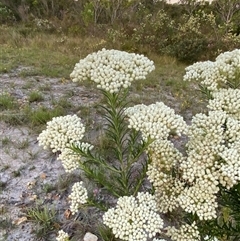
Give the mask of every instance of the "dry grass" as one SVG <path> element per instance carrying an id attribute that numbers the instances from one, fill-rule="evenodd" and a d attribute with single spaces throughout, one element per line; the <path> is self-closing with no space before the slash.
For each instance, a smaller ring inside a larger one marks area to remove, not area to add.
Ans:
<path id="1" fill-rule="evenodd" d="M 32 67 L 29 72 L 24 71 L 23 75 L 27 76 L 38 75 L 43 75 L 51 77 L 62 77 L 69 78 L 69 74 L 72 70 L 75 63 L 79 61 L 79 59 L 84 57 L 88 54 L 105 46 L 105 40 L 94 38 L 90 38 L 68 37 L 63 35 L 55 34 L 32 32 L 30 28 L 24 31 L 19 27 L 11 27 L 1 26 L 0 29 L 1 33 L 0 40 L 0 49 L 1 55 L 0 68 L 0 72 L 6 73 L 19 66 L 25 66 Z"/>

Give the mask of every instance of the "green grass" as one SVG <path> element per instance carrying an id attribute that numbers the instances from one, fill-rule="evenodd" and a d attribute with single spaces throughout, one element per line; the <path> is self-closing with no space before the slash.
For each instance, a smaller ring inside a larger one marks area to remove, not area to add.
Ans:
<path id="1" fill-rule="evenodd" d="M 1 26 L 0 31 L 3 33 L 0 38 L 0 73 L 9 72 L 20 66 L 30 67 L 21 71 L 20 75 L 24 77 L 31 76 L 37 76 L 56 77 L 69 79 L 69 75 L 80 58 L 84 58 L 88 54 L 105 47 L 112 46 L 105 41 L 103 45 L 99 45 L 102 39 L 92 38 L 83 38 L 71 36 L 64 36 L 66 41 L 62 42 L 60 40 L 63 36 L 58 34 L 44 33 L 45 32 L 37 33 L 24 26 L 12 27 Z M 201 99 L 199 93 L 195 92 L 193 86 L 187 83 L 182 80 L 184 74 L 185 64 L 179 62 L 174 58 L 166 56 L 160 56 L 150 52 L 147 54 L 150 59 L 154 61 L 156 69 L 148 77 L 145 81 L 136 81 L 132 86 L 133 93 L 132 100 L 134 104 L 142 103 L 149 104 L 158 101 L 162 101 L 169 106 L 179 110 L 184 113 L 190 109 L 198 110 L 197 106 L 201 106 Z M 89 82 L 78 84 L 92 87 L 93 84 Z M 39 91 L 44 91 L 45 86 L 41 86 Z M 172 102 L 179 103 L 178 107 Z M 50 90 L 48 85 L 45 90 Z"/>
<path id="2" fill-rule="evenodd" d="M 6 110 L 11 110 L 17 108 L 17 104 L 15 99 L 10 94 L 6 93 L 2 93 L 1 95 L 0 93 L 0 109 L 1 111 Z"/>
<path id="3" fill-rule="evenodd" d="M 3 191 L 7 186 L 7 183 L 2 181 L 0 181 L 0 194 L 2 190 Z"/>
<path id="4" fill-rule="evenodd" d="M 26 111 L 26 115 L 28 116 L 28 120 L 30 124 L 30 125 L 35 126 L 44 125 L 54 117 L 61 116 L 65 114 L 65 110 L 63 108 L 59 107 L 53 108 L 55 109 L 50 109 L 42 106 L 35 110 L 33 110 L 29 108 Z"/>
<path id="5" fill-rule="evenodd" d="M 18 141 L 15 143 L 15 147 L 20 150 L 22 150 L 28 148 L 30 144 L 28 139 L 25 139 L 21 141 Z"/>
<path id="6" fill-rule="evenodd" d="M 71 103 L 67 97 L 61 97 L 59 100 L 55 101 L 53 101 L 54 106 L 56 106 L 60 108 L 67 109 L 69 109 L 73 107 L 72 103 Z"/>
<path id="7" fill-rule="evenodd" d="M 12 142 L 11 138 L 7 136 L 6 136 L 1 139 L 1 143 L 2 147 L 4 147 L 10 145 Z"/>
<path id="8" fill-rule="evenodd" d="M 0 40 L 0 73 L 7 73 L 19 66 L 26 66 L 31 68 L 27 70 L 23 70 L 21 73 L 22 77 L 38 75 L 52 77 L 61 77 L 68 78 L 75 64 L 81 58 L 94 51 L 103 47 L 98 45 L 100 39 L 94 38 L 89 38 L 79 39 L 79 37 L 67 37 L 63 44 L 60 40 L 62 37 L 57 34 L 41 33 L 34 32 L 29 28 L 27 34 L 26 31 L 21 31 L 22 27 L 21 26 L 15 27 L 0 26 L 1 35 Z"/>
<path id="9" fill-rule="evenodd" d="M 54 224 L 57 220 L 56 219 L 57 212 L 53 207 L 48 205 L 44 205 L 44 206 L 36 204 L 36 206 L 27 209 L 26 212 L 28 219 L 35 223 L 36 225 L 35 232 L 37 237 L 39 238 L 43 238 L 48 236 L 50 232 L 54 230 Z"/>
<path id="10" fill-rule="evenodd" d="M 30 103 L 33 102 L 39 102 L 43 100 L 44 100 L 44 98 L 42 94 L 43 93 L 41 93 L 37 91 L 34 91 L 30 93 L 28 97 L 28 99 Z"/>
<path id="11" fill-rule="evenodd" d="M 39 47 L 29 48 L 30 47 L 16 48 L 5 46 L 5 50 L 3 45 L 0 48 L 1 55 L 2 53 L 0 68 L 0 73 L 5 73 L 10 72 L 10 70 L 14 69 L 21 65 L 24 66 L 30 66 L 33 68 L 30 70 L 23 70 L 21 74 L 23 77 L 30 76 L 34 76 L 38 75 L 52 77 L 62 77 L 69 78 L 69 75 L 74 65 L 78 60 L 77 56 L 75 57 L 64 54 L 60 52 L 54 52 L 50 50 L 45 50 Z"/>
<path id="12" fill-rule="evenodd" d="M 47 83 L 48 84 L 44 84 L 39 87 L 39 91 L 51 91 L 51 85 Z"/>

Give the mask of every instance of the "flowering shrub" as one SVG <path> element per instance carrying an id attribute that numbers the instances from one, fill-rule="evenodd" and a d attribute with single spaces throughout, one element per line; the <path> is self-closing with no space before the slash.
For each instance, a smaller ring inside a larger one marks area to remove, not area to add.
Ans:
<path id="1" fill-rule="evenodd" d="M 72 74 L 73 81 L 80 81 L 89 79 L 95 82 L 103 95 L 105 102 L 100 106 L 104 111 L 104 131 L 111 145 L 108 149 L 99 151 L 97 146 L 82 142 L 85 130 L 80 118 L 75 115 L 55 118 L 47 124 L 47 129 L 38 136 L 39 144 L 56 152 L 60 152 L 59 157 L 68 173 L 79 167 L 85 175 L 96 187 L 103 190 L 102 204 L 95 196 L 88 196 L 87 191 L 82 182 L 75 183 L 72 188 L 72 192 L 69 197 L 71 203 L 70 208 L 73 215 L 77 214 L 82 205 L 98 207 L 103 213 L 103 224 L 110 229 L 113 235 L 118 239 L 129 241 L 143 240 L 156 240 L 167 237 L 174 241 L 188 240 L 195 241 L 206 239 L 221 240 L 221 235 L 229 235 L 229 231 L 223 229 L 218 222 L 219 218 L 224 216 L 225 204 L 229 207 L 229 200 L 236 203 L 240 195 L 238 187 L 240 180 L 240 129 L 239 108 L 240 50 L 236 50 L 219 55 L 214 63 L 209 61 L 195 64 L 186 68 L 186 74 L 183 80 L 193 80 L 197 81 L 201 89 L 209 98 L 208 107 L 208 113 L 200 113 L 192 117 L 191 125 L 187 125 L 185 121 L 170 108 L 160 102 L 147 106 L 143 104 L 128 108 L 127 91 L 133 80 L 144 79 L 148 73 L 154 69 L 153 62 L 143 56 L 114 50 L 104 50 L 87 56 L 76 65 Z M 187 137 L 185 149 L 178 149 L 172 140 L 172 136 L 180 138 L 183 136 Z M 164 225 L 162 214 L 178 213 L 173 222 L 169 220 L 170 226 Z M 232 224 L 226 227 L 232 227 L 233 238 L 239 238 L 239 230 L 235 233 L 238 217 L 234 212 Z M 64 240 L 68 238 L 64 231 L 60 231 L 58 240 Z M 215 222 L 215 227 L 210 230 L 208 226 Z M 148 188 L 147 179 L 153 186 Z M 231 210 L 236 210 L 236 206 L 230 207 Z M 229 194 L 229 199 L 224 197 Z"/>

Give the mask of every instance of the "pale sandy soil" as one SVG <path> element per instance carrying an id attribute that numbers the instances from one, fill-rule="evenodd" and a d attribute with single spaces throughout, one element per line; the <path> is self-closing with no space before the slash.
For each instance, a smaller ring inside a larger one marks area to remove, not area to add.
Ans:
<path id="1" fill-rule="evenodd" d="M 66 175 L 60 161 L 56 160 L 56 157 L 48 151 L 43 150 L 37 143 L 37 138 L 38 134 L 27 126 L 12 126 L 0 119 L 0 228 L 0 241 L 34 241 L 36 238 L 33 232 L 34 226 L 31 222 L 23 221 L 27 215 L 23 212 L 28 207 L 34 206 L 36 202 L 44 203 L 52 205 L 59 210 L 61 216 L 68 206 L 66 199 L 62 197 L 60 193 L 54 192 L 46 194 L 43 190 L 44 186 L 56 184 L 60 175 Z M 0 88 L 2 93 L 7 92 L 18 100 L 18 102 L 23 104 L 27 101 L 27 97 L 31 91 L 38 90 L 40 86 L 50 85 L 50 91 L 41 91 L 44 95 L 44 101 L 32 104 L 32 108 L 36 108 L 38 104 L 51 107 L 51 100 L 57 100 L 62 97 L 68 95 L 68 100 L 75 105 L 91 106 L 97 99 L 92 92 L 88 91 L 82 87 L 76 86 L 76 84 L 59 79 L 53 79 L 41 77 L 37 77 L 19 78 L 18 71 L 22 70 L 22 68 L 10 74 L 5 74 L 0 76 Z M 24 148 L 20 145 L 25 142 L 29 143 Z M 10 140 L 10 143 L 4 144 L 6 138 Z M 50 240 L 54 240 L 55 235 L 53 234 Z M 72 91 L 71 95 L 67 94 Z M 81 103 L 78 102 L 81 98 Z"/>

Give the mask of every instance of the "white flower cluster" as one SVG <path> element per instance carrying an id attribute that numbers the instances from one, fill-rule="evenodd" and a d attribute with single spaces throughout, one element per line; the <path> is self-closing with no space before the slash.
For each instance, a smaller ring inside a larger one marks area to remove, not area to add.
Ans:
<path id="1" fill-rule="evenodd" d="M 195 81 L 200 82 L 201 85 L 212 91 L 212 90 L 216 90 L 218 87 L 218 81 L 223 81 L 225 84 L 226 80 L 227 79 L 221 79 L 221 76 L 217 67 L 214 62 L 210 61 L 207 61 L 203 62 L 199 62 L 192 64 L 194 65 L 189 66 L 185 69 L 186 73 L 183 78 L 184 81 Z"/>
<path id="2" fill-rule="evenodd" d="M 180 206 L 179 203 L 178 197 L 182 192 L 184 189 L 184 183 L 179 180 L 179 179 L 171 177 L 171 175 L 160 171 L 156 168 L 154 168 L 152 164 L 149 164 L 148 171 L 147 170 L 148 179 L 152 182 L 155 189 L 155 194 L 158 210 L 163 213 L 171 212 Z"/>
<path id="3" fill-rule="evenodd" d="M 58 151 L 61 151 L 68 147 L 73 143 L 78 141 L 82 139 L 84 135 L 85 129 L 84 125 L 81 123 L 81 119 L 76 115 L 66 115 L 68 116 L 55 117 L 50 121 L 47 124 L 47 129 L 42 132 L 38 137 L 39 145 L 44 147 L 44 149 L 50 148 L 54 153 Z"/>
<path id="4" fill-rule="evenodd" d="M 221 85 L 228 82 L 234 84 L 239 77 L 240 67 L 240 49 L 236 49 L 230 52 L 226 52 L 221 54 L 217 57 L 215 62 L 208 61 L 202 62 L 198 62 L 186 68 L 186 73 L 183 79 L 190 81 L 195 80 L 199 82 L 203 86 L 204 86 L 211 91 L 217 90 Z"/>
<path id="5" fill-rule="evenodd" d="M 75 170 L 79 167 L 79 162 L 81 158 L 81 155 L 75 152 L 72 149 L 68 148 L 64 148 L 60 154 L 59 153 L 58 159 L 62 161 L 62 164 L 66 172 L 70 173 L 71 172 Z M 87 152 L 88 150 L 92 150 L 94 146 L 88 143 L 82 142 L 76 142 L 75 141 L 74 146 L 80 148 L 83 152 Z"/>
<path id="6" fill-rule="evenodd" d="M 87 202 L 88 197 L 87 190 L 84 186 L 83 188 L 83 182 L 78 182 L 73 185 L 71 195 L 70 193 L 69 198 L 71 201 L 70 209 L 73 215 L 78 212 L 78 211 L 82 204 L 88 203 Z"/>
<path id="7" fill-rule="evenodd" d="M 80 156 L 70 149 L 68 148 L 64 148 L 60 154 L 59 153 L 58 159 L 61 160 L 63 166 L 66 172 L 69 173 L 77 169 L 79 166 L 78 161 L 79 163 L 80 157 Z"/>
<path id="8" fill-rule="evenodd" d="M 197 214 L 200 220 L 210 220 L 217 217 L 216 213 L 216 209 L 218 205 L 216 199 L 216 195 L 219 190 L 217 186 L 218 183 L 215 179 L 215 183 L 213 180 L 208 180 L 203 178 L 201 179 L 199 178 L 194 185 L 184 189 L 178 197 L 177 200 L 178 200 L 180 205 L 186 212 L 190 213 Z"/>
<path id="9" fill-rule="evenodd" d="M 225 138 L 224 133 L 225 131 L 224 126 L 227 117 L 226 113 L 219 111 L 212 111 L 208 115 L 202 114 L 198 114 L 193 117 L 192 124 L 189 130 L 189 137 L 190 139 L 187 145 L 187 158 L 180 163 L 180 169 L 182 172 L 182 178 L 190 184 L 190 187 L 184 189 L 178 197 L 179 204 L 186 212 L 195 213 L 202 219 L 208 220 L 216 217 L 216 208 L 217 206 L 216 195 L 219 190 L 218 186 L 219 182 L 219 172 L 218 172 L 220 165 L 218 155 L 225 150 Z"/>
<path id="10" fill-rule="evenodd" d="M 235 49 L 235 50 L 222 53 L 216 58 L 216 61 L 219 67 L 221 74 L 222 75 L 227 76 L 225 77 L 229 80 L 234 79 L 239 77 L 240 63 L 240 49 Z"/>
<path id="11" fill-rule="evenodd" d="M 177 229 L 174 227 L 167 227 L 167 233 L 166 235 L 170 237 L 174 241 L 199 241 L 200 239 L 200 234 L 196 225 L 194 221 L 191 225 L 187 224 L 183 224 L 179 229 Z"/>
<path id="12" fill-rule="evenodd" d="M 179 162 L 184 158 L 182 154 L 179 150 L 175 148 L 173 143 L 168 140 L 156 140 L 152 143 L 150 145 L 147 150 L 147 152 L 151 161 L 151 164 L 159 170 L 157 171 L 162 171 L 167 172 L 171 171 L 173 166 L 177 164 L 177 162 Z"/>
<path id="13" fill-rule="evenodd" d="M 240 150 L 238 150 L 235 148 L 229 148 L 231 149 L 227 149 L 223 152 L 220 155 L 225 162 L 221 164 L 220 170 L 220 175 L 219 180 L 222 185 L 229 189 L 230 188 L 232 187 L 240 181 Z"/>
<path id="14" fill-rule="evenodd" d="M 228 117 L 226 123 L 226 129 L 225 131 L 226 139 L 228 142 L 229 148 L 234 148 L 238 149 L 239 148 L 240 134 L 240 120 L 230 117 Z"/>
<path id="15" fill-rule="evenodd" d="M 224 126 L 227 117 L 225 113 L 220 111 L 215 111 L 213 112 L 209 112 L 209 115 L 202 114 L 198 114 L 193 117 L 191 126 L 189 129 L 189 133 L 188 135 L 190 139 L 187 145 L 188 149 L 187 151 L 188 155 L 187 159 L 182 161 L 181 166 L 180 166 L 183 172 L 183 178 L 189 182 L 193 182 L 197 178 L 201 178 L 205 173 L 206 169 L 211 169 L 213 172 L 217 166 L 216 159 L 215 157 L 221 152 L 225 149 L 224 142 L 225 144 L 224 131 Z"/>
<path id="16" fill-rule="evenodd" d="M 128 241 L 146 241 L 150 238 L 153 238 L 156 234 L 161 232 L 161 228 L 163 228 L 163 221 L 160 216 L 157 212 L 157 205 L 154 196 L 148 193 L 141 193 L 141 192 L 137 194 L 137 197 L 129 196 L 120 197 L 115 208 L 109 209 L 103 216 L 103 223 L 113 230 L 112 231 L 116 238 Z"/>
<path id="17" fill-rule="evenodd" d="M 97 87 L 104 90 L 114 93 L 118 92 L 120 88 L 128 88 L 133 80 L 140 80 L 145 79 L 147 74 L 155 69 L 153 61 L 151 61 L 146 57 L 142 55 L 116 50 L 109 50 L 103 49 L 95 53 L 89 54 L 86 58 L 82 59 L 76 64 L 74 69 L 70 76 L 74 82 L 81 81 L 89 79 L 97 83 Z"/>
<path id="18" fill-rule="evenodd" d="M 88 143 L 84 142 L 78 142 L 74 143 L 74 146 L 82 150 L 82 151 L 86 153 L 88 150 L 92 150 L 94 147 L 94 146 Z"/>
<path id="19" fill-rule="evenodd" d="M 181 133 L 186 133 L 187 127 L 186 123 L 181 116 L 175 114 L 174 110 L 162 103 L 163 102 L 158 102 L 147 106 L 143 104 L 130 107 L 126 109 L 126 113 L 129 118 L 129 128 L 132 128 L 141 131 L 143 135 L 143 138 L 147 138 L 149 135 L 153 140 L 167 139 L 170 133 L 176 133 L 177 135 L 181 135 Z"/>
<path id="20" fill-rule="evenodd" d="M 213 99 L 211 100 L 209 100 L 208 108 L 213 111 L 217 110 L 221 110 L 227 113 L 228 115 L 240 120 L 240 89 L 235 89 L 229 88 L 227 89 L 219 89 L 218 91 L 214 91 L 212 94 Z"/>
<path id="21" fill-rule="evenodd" d="M 126 112 L 129 118 L 129 128 L 133 128 L 142 132 L 143 139 L 147 139 L 149 135 L 154 141 L 148 148 L 147 152 L 151 162 L 148 166 L 148 172 L 147 170 L 148 179 L 152 182 L 155 189 L 155 193 L 159 211 L 166 212 L 176 209 L 179 205 L 177 197 L 183 189 L 183 184 L 178 180 L 171 177 L 172 168 L 184 157 L 174 146 L 172 142 L 168 140 L 170 133 L 175 133 L 179 135 L 187 132 L 187 125 L 181 116 L 175 114 L 174 110 L 168 107 L 161 102 L 147 106 L 145 105 L 138 105 L 127 109 Z"/>
<path id="22" fill-rule="evenodd" d="M 58 233 L 58 236 L 56 238 L 57 241 L 69 241 L 69 237 L 70 238 L 68 234 L 69 233 L 67 233 L 62 230 L 61 229 Z"/>
<path id="23" fill-rule="evenodd" d="M 189 137 L 190 139 L 187 145 L 187 156 L 186 160 L 183 159 L 180 164 L 180 169 L 182 172 L 182 178 L 190 184 L 190 187 L 184 189 L 178 198 L 180 205 L 185 211 L 197 214 L 200 219 L 211 219 L 216 217 L 216 211 L 217 205 L 216 196 L 219 190 L 218 186 L 220 182 L 225 187 L 229 189 L 240 180 L 240 121 L 234 118 L 223 111 L 210 111 L 208 115 L 202 114 L 198 114 L 193 117 L 192 125 L 189 129 Z"/>
<path id="24" fill-rule="evenodd" d="M 156 199 L 159 211 L 165 213 L 169 211 L 170 212 L 179 207 L 179 203 L 177 199 L 178 195 L 180 194 L 184 187 L 184 183 L 183 183 L 178 179 L 172 177 L 171 175 L 173 167 L 184 158 L 182 154 L 178 151 L 170 141 L 166 140 L 156 140 L 148 148 L 147 152 L 151 161 L 148 167 L 147 174 L 149 181 L 154 185 Z"/>

